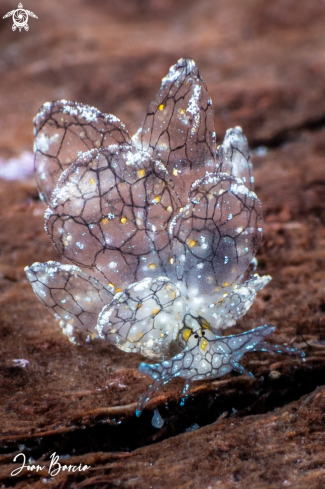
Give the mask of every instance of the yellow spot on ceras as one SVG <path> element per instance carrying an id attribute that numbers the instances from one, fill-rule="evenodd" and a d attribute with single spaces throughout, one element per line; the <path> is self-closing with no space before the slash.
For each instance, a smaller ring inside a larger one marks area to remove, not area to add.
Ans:
<path id="1" fill-rule="evenodd" d="M 89 181 L 90 184 L 92 185 L 96 184 L 96 179 L 95 178 L 91 178 Z"/>
<path id="2" fill-rule="evenodd" d="M 191 248 L 195 247 L 197 244 L 195 240 L 191 239 L 189 240 L 188 241 L 188 246 Z"/>
<path id="3" fill-rule="evenodd" d="M 183 108 L 184 109 L 180 109 L 179 113 L 180 111 L 180 114 L 184 115 L 186 112 L 187 111 Z"/>
<path id="4" fill-rule="evenodd" d="M 141 302 L 140 304 L 139 302 L 136 306 L 136 309 L 140 309 L 142 306 Z"/>
<path id="5" fill-rule="evenodd" d="M 184 341 L 188 341 L 189 338 L 192 332 L 191 329 L 185 329 L 183 333 L 183 338 L 186 340 Z"/>
<path id="6" fill-rule="evenodd" d="M 122 291 L 122 289 L 118 288 L 114 291 L 117 293 Z"/>
<path id="7" fill-rule="evenodd" d="M 164 108 L 164 104 L 160 104 L 158 108 L 159 111 L 162 111 Z"/>
<path id="8" fill-rule="evenodd" d="M 152 314 L 153 316 L 157 315 L 160 311 L 160 310 L 161 309 L 157 308 L 152 310 Z"/>
<path id="9" fill-rule="evenodd" d="M 178 172 L 178 171 L 175 167 L 172 172 L 174 176 L 177 176 Z"/>
<path id="10" fill-rule="evenodd" d="M 160 196 L 156 196 L 153 200 L 157 203 L 159 203 L 161 198 Z"/>
<path id="11" fill-rule="evenodd" d="M 184 209 L 182 206 L 180 209 L 179 207 L 179 213 L 182 213 Z"/>
<path id="12" fill-rule="evenodd" d="M 225 282 L 223 283 L 223 287 L 227 287 L 231 285 L 229 284 L 231 283 Z"/>
<path id="13" fill-rule="evenodd" d="M 97 338 L 96 337 L 96 333 L 93 333 L 90 335 L 91 339 Z"/>
<path id="14" fill-rule="evenodd" d="M 208 341 L 204 338 L 202 338 L 200 342 L 200 348 L 205 352 L 208 346 Z"/>
<path id="15" fill-rule="evenodd" d="M 171 291 L 169 294 L 169 298 L 172 300 L 175 300 L 177 296 L 177 293 L 175 291 Z"/>
<path id="16" fill-rule="evenodd" d="M 108 283 L 108 286 L 115 288 L 114 284 L 112 283 Z"/>
<path id="17" fill-rule="evenodd" d="M 168 294 L 170 298 L 170 299 L 174 300 L 177 296 L 177 292 L 176 292 L 171 284 L 167 284 L 166 286 L 166 290 L 170 292 Z"/>
<path id="18" fill-rule="evenodd" d="M 127 219 L 124 215 L 120 220 L 121 224 L 123 224 L 123 225 L 127 223 Z"/>
<path id="19" fill-rule="evenodd" d="M 171 206 L 168 206 L 167 209 L 168 212 L 172 212 L 173 210 Z"/>
<path id="20" fill-rule="evenodd" d="M 148 265 L 148 268 L 152 270 L 156 269 L 156 264 L 152 263 Z"/>
<path id="21" fill-rule="evenodd" d="M 177 297 L 177 293 L 176 292 L 173 288 L 171 284 L 167 284 L 166 286 L 166 290 L 169 291 L 168 294 L 169 298 L 173 300 Z"/>
<path id="22" fill-rule="evenodd" d="M 101 145 L 100 141 L 98 139 L 95 143 L 95 147 L 99 148 Z"/>
<path id="23" fill-rule="evenodd" d="M 172 258 L 170 258 L 169 261 L 170 264 L 173 264 L 174 263 L 174 259 Z"/>
<path id="24" fill-rule="evenodd" d="M 139 178 L 143 178 L 145 175 L 145 170 L 143 169 L 141 169 L 137 171 L 137 174 Z"/>
<path id="25" fill-rule="evenodd" d="M 108 218 L 104 218 L 101 220 L 101 224 L 105 224 L 104 225 L 108 223 Z"/>

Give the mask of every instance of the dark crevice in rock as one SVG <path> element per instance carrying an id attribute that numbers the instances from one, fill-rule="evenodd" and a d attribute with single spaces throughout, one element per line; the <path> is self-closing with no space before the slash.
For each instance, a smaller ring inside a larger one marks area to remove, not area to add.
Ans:
<path id="1" fill-rule="evenodd" d="M 103 414 L 95 416 L 84 422 L 80 421 L 62 429 L 57 433 L 53 432 L 47 436 L 34 435 L 18 440 L 13 437 L 1 442 L 0 453 L 17 453 L 23 450 L 27 456 L 37 460 L 46 453 L 56 452 L 60 455 L 81 455 L 91 452 L 109 452 L 130 451 L 209 424 L 218 422 L 218 418 L 263 414 L 298 399 L 324 384 L 325 374 L 325 363 L 316 357 L 305 363 L 288 364 L 284 362 L 276 364 L 277 371 L 265 371 L 256 379 L 252 381 L 244 377 L 236 376 L 225 382 L 217 383 L 197 390 L 184 407 L 180 407 L 177 401 L 163 402 L 157 406 L 164 421 L 164 426 L 159 431 L 151 426 L 153 410 L 145 410 L 140 419 L 126 414 L 109 418 Z"/>
<path id="2" fill-rule="evenodd" d="M 300 135 L 302 131 L 317 131 L 321 129 L 325 126 L 325 115 L 321 114 L 319 117 L 309 120 L 307 120 L 300 124 L 287 130 L 282 130 L 278 134 L 274 134 L 272 137 L 264 139 L 260 138 L 250 138 L 250 148 L 253 150 L 260 147 L 264 147 L 268 149 L 275 149 L 280 147 L 285 144 L 293 142 L 299 139 Z"/>

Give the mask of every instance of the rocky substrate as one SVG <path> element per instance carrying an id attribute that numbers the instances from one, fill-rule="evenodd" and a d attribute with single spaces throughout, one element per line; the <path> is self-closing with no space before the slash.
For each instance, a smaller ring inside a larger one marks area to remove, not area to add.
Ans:
<path id="1" fill-rule="evenodd" d="M 199 2 L 149 0 L 145 2 L 72 1 L 57 3 L 54 10 L 49 4 L 30 1 L 28 7 L 40 17 L 30 21 L 30 32 L 12 33 L 10 22 L 1 24 L 0 157 L 9 158 L 32 148 L 32 117 L 44 101 L 67 97 L 120 116 L 132 133 L 140 123 L 147 106 L 171 64 L 184 54 L 194 58 L 207 84 L 214 104 L 217 135 L 220 142 L 227 128 L 241 124 L 252 146 L 256 192 L 264 205 L 265 222 L 263 243 L 258 254 L 258 273 L 272 275 L 273 281 L 259 294 L 250 312 L 227 333 L 237 333 L 268 322 L 277 328 L 269 341 L 301 348 L 306 352 L 305 362 L 295 356 L 255 353 L 244 356 L 243 365 L 254 373 L 255 380 L 231 374 L 214 381 L 196 383 L 186 407 L 179 407 L 182 383 L 175 380 L 153 397 L 140 419 L 134 416 L 136 402 L 151 381 L 136 370 L 143 357 L 127 354 L 97 339 L 89 346 L 75 347 L 63 336 L 57 322 L 36 298 L 24 273 L 24 267 L 36 261 L 61 260 L 43 229 L 44 205 L 40 202 L 33 177 L 22 181 L 0 181 L 0 422 L 0 485 L 17 487 L 84 488 L 223 488 L 276 489 L 283 487 L 322 489 L 325 485 L 325 187 L 325 66 L 324 5 L 315 0 L 260 1 L 203 0 Z M 35 463 L 49 467 L 49 457 L 55 451 L 66 464 L 90 464 L 88 472 L 63 473 L 51 478 L 46 468 L 37 473 L 24 471 L 13 479 L 13 457 L 22 451 Z M 165 424 L 159 431 L 150 425 L 154 409 L 158 408 Z M 7 2 L 4 11 L 11 9 Z"/>

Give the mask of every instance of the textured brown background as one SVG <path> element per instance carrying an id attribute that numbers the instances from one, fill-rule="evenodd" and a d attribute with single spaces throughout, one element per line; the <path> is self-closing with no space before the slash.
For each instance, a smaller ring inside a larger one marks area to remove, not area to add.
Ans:
<path id="1" fill-rule="evenodd" d="M 73 347 L 61 333 L 55 320 L 36 299 L 22 269 L 29 263 L 59 258 L 43 229 L 43 211 L 33 179 L 22 182 L 0 182 L 0 454 L 0 484 L 22 488 L 176 488 L 323 489 L 325 485 L 325 218 L 325 6 L 324 0 L 82 0 L 25 0 L 24 7 L 36 13 L 40 19 L 29 19 L 30 32 L 11 32 L 12 19 L 0 20 L 0 157 L 8 158 L 32 149 L 32 118 L 44 101 L 65 98 L 88 103 L 120 117 L 132 134 L 141 122 L 148 105 L 170 65 L 183 56 L 194 57 L 213 99 L 217 134 L 220 143 L 227 128 L 241 124 L 255 152 L 253 159 L 257 193 L 265 208 L 264 242 L 258 254 L 260 274 L 272 274 L 273 280 L 260 294 L 250 312 L 232 331 L 237 332 L 268 322 L 277 326 L 272 341 L 305 348 L 306 362 L 285 355 L 249 354 L 242 361 L 257 377 L 252 381 L 233 373 L 217 381 L 195 383 L 193 396 L 182 410 L 178 404 L 182 384 L 174 380 L 152 400 L 140 420 L 134 417 L 135 403 L 150 381 L 136 371 L 141 357 L 124 353 L 98 340 L 90 347 Z M 61 462 L 92 465 L 88 472 L 68 475 L 64 472 L 51 479 L 46 470 L 39 473 L 25 471 L 17 478 L 10 477 L 14 455 L 22 451 L 42 465 L 47 465 L 51 452 L 69 456 Z M 152 412 L 157 405 L 166 423 L 160 431 L 151 426 Z M 0 17 L 17 6 L 15 1 L 1 0 Z M 15 365 L 14 359 L 28 359 L 26 368 Z"/>

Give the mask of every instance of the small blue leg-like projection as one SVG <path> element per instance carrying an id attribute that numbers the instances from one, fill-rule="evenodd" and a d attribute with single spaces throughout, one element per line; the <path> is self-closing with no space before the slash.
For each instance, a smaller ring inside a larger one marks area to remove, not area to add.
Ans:
<path id="1" fill-rule="evenodd" d="M 151 376 L 155 380 L 139 400 L 135 414 L 138 418 L 151 397 L 161 386 L 167 384 L 173 377 L 181 377 L 185 379 L 185 383 L 182 395 L 181 406 L 183 406 L 189 394 L 191 383 L 196 380 L 202 380 L 206 378 L 218 378 L 233 370 L 239 373 L 253 377 L 239 362 L 244 353 L 255 351 L 285 353 L 298 355 L 302 357 L 306 354 L 297 348 L 290 348 L 283 345 L 272 345 L 264 340 L 276 329 L 269 325 L 264 325 L 241 334 L 223 337 L 216 336 L 210 329 L 193 330 L 192 334 L 186 333 L 187 342 L 184 350 L 172 358 L 159 364 L 148 364 L 142 363 L 139 368 L 140 372 Z"/>
<path id="2" fill-rule="evenodd" d="M 152 364 L 140 363 L 139 370 L 141 373 L 151 375 L 155 379 L 153 383 L 149 386 L 146 392 L 140 398 L 136 410 L 136 416 L 138 417 L 142 414 L 143 409 L 150 399 L 155 392 L 163 385 L 167 384 L 173 377 L 166 375 L 162 375 L 163 371 L 162 364 Z"/>
<path id="3" fill-rule="evenodd" d="M 241 374 L 249 377 L 254 378 L 254 375 L 246 369 L 234 359 L 231 358 L 230 361 L 230 365 L 231 365 L 233 370 Z"/>
<path id="4" fill-rule="evenodd" d="M 181 401 L 180 402 L 180 406 L 184 406 L 189 396 L 192 382 L 190 380 L 186 380 L 183 388 Z"/>

